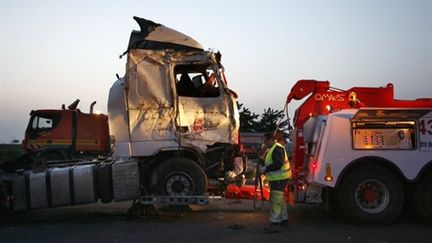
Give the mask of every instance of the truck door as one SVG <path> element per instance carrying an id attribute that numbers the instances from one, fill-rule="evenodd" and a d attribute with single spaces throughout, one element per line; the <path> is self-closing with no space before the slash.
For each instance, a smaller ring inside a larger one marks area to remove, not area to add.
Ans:
<path id="1" fill-rule="evenodd" d="M 69 148 L 71 145 L 71 117 L 70 113 L 66 112 L 56 111 L 47 111 L 45 112 L 32 112 L 29 124 L 26 133 L 26 140 L 28 139 L 26 147 L 30 150 L 37 150 L 42 148 L 47 149 Z"/>
<path id="2" fill-rule="evenodd" d="M 129 56 L 129 68 L 127 80 L 127 92 L 129 132 L 131 145 L 130 150 L 131 156 L 148 156 L 153 154 L 159 149 L 169 147 L 178 148 L 175 124 L 175 118 L 176 116 L 173 101 L 172 87 L 169 80 L 167 80 L 167 69 L 165 65 L 153 61 L 152 57 L 143 58 L 144 54 L 136 53 L 132 50 Z M 161 59 L 160 56 L 154 59 Z"/>

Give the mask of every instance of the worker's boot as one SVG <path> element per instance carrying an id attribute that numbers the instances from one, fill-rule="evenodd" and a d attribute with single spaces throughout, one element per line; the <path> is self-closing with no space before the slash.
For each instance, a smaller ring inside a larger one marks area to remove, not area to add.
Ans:
<path id="1" fill-rule="evenodd" d="M 270 221 L 272 224 L 280 224 L 282 219 L 282 217 L 281 219 L 284 201 L 284 194 L 282 191 L 278 191 L 272 190 L 270 193 L 271 208 L 271 212 Z"/>

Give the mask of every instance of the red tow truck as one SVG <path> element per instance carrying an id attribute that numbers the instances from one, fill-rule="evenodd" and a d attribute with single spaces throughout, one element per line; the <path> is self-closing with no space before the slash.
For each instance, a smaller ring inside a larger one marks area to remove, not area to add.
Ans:
<path id="1" fill-rule="evenodd" d="M 420 216 L 432 224 L 432 98 L 420 98 L 413 100 L 399 100 L 394 98 L 393 84 L 388 84 L 384 87 L 354 87 L 347 90 L 332 88 L 328 81 L 306 80 L 299 80 L 293 87 L 287 98 L 287 105 L 293 100 L 299 100 L 308 96 L 295 112 L 294 121 L 294 129 L 291 135 L 294 142 L 293 157 L 294 191 L 298 202 L 320 203 L 325 202 L 327 206 L 340 209 L 345 216 L 354 222 L 362 224 L 389 224 L 397 218 L 405 204 L 411 202 Z"/>

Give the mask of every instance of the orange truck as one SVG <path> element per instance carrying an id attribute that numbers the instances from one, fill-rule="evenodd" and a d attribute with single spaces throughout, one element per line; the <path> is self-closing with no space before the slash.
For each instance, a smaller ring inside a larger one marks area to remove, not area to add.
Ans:
<path id="1" fill-rule="evenodd" d="M 108 126 L 108 117 L 103 114 L 97 114 L 93 112 L 94 102 L 92 104 L 89 113 L 84 113 L 77 109 L 79 101 L 78 99 L 66 109 L 64 105 L 58 110 L 54 109 L 32 110 L 30 113 L 30 119 L 25 133 L 25 137 L 22 143 L 23 150 L 34 158 L 41 158 L 46 161 L 55 160 L 64 160 L 88 158 L 100 156 L 105 156 L 110 153 L 109 135 Z"/>

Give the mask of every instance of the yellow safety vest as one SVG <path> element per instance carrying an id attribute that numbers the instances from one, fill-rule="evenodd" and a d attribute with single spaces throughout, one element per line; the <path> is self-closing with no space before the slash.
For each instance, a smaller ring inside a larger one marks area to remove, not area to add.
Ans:
<path id="1" fill-rule="evenodd" d="M 281 144 L 277 143 L 276 143 L 272 145 L 272 146 L 268 151 L 266 155 L 264 160 L 265 166 L 271 165 L 273 163 L 272 154 L 277 145 L 278 146 L 284 149 L 285 158 L 282 166 L 280 170 L 268 172 L 267 171 L 266 176 L 267 180 L 272 181 L 282 180 L 286 179 L 290 179 L 292 176 L 287 154 L 284 148 Z"/>

